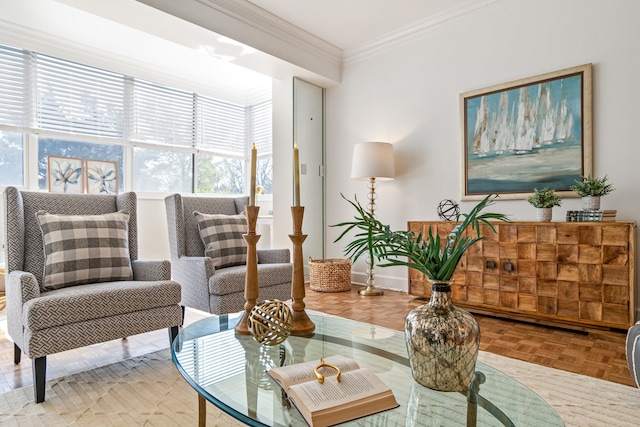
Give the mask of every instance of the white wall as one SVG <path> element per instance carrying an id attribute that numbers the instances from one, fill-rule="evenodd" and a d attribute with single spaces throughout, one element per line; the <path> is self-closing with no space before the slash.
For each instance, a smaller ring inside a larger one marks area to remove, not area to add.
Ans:
<path id="1" fill-rule="evenodd" d="M 640 220 L 640 201 L 636 171 L 640 154 L 640 137 L 637 131 L 640 114 L 640 87 L 637 83 L 640 69 L 639 40 L 640 0 L 601 1 L 597 0 L 507 0 L 444 24 L 404 44 L 350 63 L 347 58 L 341 85 L 327 89 L 327 224 L 334 224 L 352 217 L 350 206 L 340 198 L 340 193 L 366 201 L 366 185 L 349 179 L 352 146 L 359 141 L 380 140 L 394 143 L 397 179 L 378 184 L 378 217 L 393 228 L 404 229 L 408 220 L 437 220 L 436 205 L 444 198 L 460 200 L 461 134 L 458 97 L 460 93 L 587 63 L 593 63 L 593 174 L 599 176 L 608 175 L 615 188 L 614 192 L 603 199 L 603 209 L 618 209 L 618 220 Z M 407 291 L 407 269 L 377 269 L 376 285 L 381 287 Z M 510 201 L 497 202 L 493 210 L 511 214 L 512 220 L 535 220 L 535 210 L 524 200 Z M 328 228 L 327 257 L 341 257 L 344 243 L 333 244 L 339 229 Z M 563 207 L 555 208 L 554 220 L 563 220 L 566 210 L 580 209 L 580 199 L 564 199 Z M 364 282 L 364 262 L 360 262 L 354 267 L 356 280 Z M 474 202 L 462 202 L 462 210 L 467 212 Z"/>
<path id="2" fill-rule="evenodd" d="M 138 195 L 138 251 L 139 259 L 147 260 L 170 259 L 168 232 L 164 199 L 160 198 L 145 198 Z"/>

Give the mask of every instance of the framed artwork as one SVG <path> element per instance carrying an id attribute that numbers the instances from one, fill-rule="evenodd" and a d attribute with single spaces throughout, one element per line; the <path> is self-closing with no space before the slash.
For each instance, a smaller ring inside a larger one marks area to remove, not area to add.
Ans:
<path id="1" fill-rule="evenodd" d="M 79 158 L 63 157 L 47 156 L 47 174 L 48 188 L 49 192 L 78 194 L 84 192 L 83 183 L 84 185 L 83 174 L 83 160 Z"/>
<path id="2" fill-rule="evenodd" d="M 94 194 L 117 194 L 118 188 L 118 166 L 117 162 L 87 159 L 86 162 L 86 181 L 87 193 Z"/>
<path id="3" fill-rule="evenodd" d="M 496 193 L 507 199 L 524 199 L 536 189 L 551 188 L 563 196 L 578 197 L 569 187 L 583 176 L 592 174 L 592 111 L 591 64 L 583 65 L 460 94 L 460 109 L 462 128 L 462 200 L 479 200 L 492 193 Z"/>

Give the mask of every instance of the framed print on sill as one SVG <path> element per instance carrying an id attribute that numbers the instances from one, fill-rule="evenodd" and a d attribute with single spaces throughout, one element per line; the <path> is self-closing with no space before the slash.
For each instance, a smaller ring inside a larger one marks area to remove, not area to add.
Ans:
<path id="1" fill-rule="evenodd" d="M 47 156 L 47 178 L 49 192 L 60 193 L 79 194 L 84 192 L 83 183 L 84 185 L 83 174 L 83 160 L 79 158 Z"/>
<path id="2" fill-rule="evenodd" d="M 117 194 L 118 188 L 118 163 L 110 161 L 86 159 L 86 181 L 87 193 L 94 194 Z"/>
<path id="3" fill-rule="evenodd" d="M 591 64 L 578 66 L 459 94 L 462 131 L 462 200 L 482 200 L 487 194 L 498 193 L 502 199 L 524 199 L 536 189 L 551 188 L 563 196 L 578 197 L 569 187 L 583 176 L 592 174 L 592 91 Z"/>

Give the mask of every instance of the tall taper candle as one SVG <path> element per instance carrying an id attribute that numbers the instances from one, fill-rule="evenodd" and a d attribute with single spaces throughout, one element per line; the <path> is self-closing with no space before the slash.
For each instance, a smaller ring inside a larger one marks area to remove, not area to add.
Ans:
<path id="1" fill-rule="evenodd" d="M 252 143 L 251 156 L 251 167 L 250 172 L 251 170 L 250 189 L 250 199 L 249 206 L 255 206 L 255 202 L 256 180 L 256 171 L 257 151 L 255 142 Z"/>
<path id="2" fill-rule="evenodd" d="M 300 206 L 300 175 L 299 154 L 299 150 L 297 144 L 298 143 L 294 143 L 294 206 Z"/>

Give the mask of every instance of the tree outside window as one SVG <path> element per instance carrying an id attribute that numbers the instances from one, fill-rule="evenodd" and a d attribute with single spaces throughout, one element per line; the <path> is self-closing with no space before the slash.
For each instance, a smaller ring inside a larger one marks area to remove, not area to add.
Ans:
<path id="1" fill-rule="evenodd" d="M 24 141 L 22 133 L 4 131 L 0 130 L 0 186 L 24 186 Z"/>

